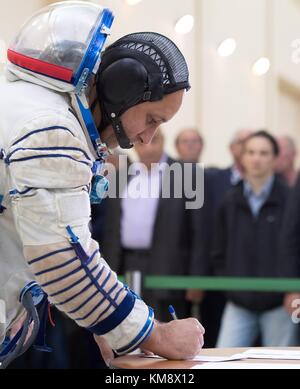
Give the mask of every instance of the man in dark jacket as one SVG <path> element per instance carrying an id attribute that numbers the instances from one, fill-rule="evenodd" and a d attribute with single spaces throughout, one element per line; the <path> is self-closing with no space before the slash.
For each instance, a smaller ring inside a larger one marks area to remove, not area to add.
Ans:
<path id="1" fill-rule="evenodd" d="M 204 206 L 197 213 L 198 220 L 197 225 L 199 239 L 197 241 L 198 246 L 197 250 L 198 256 L 194 256 L 191 265 L 191 269 L 190 273 L 195 276 L 215 276 L 215 270 L 213 265 L 210 260 L 210 254 L 212 246 L 215 219 L 219 207 L 225 195 L 230 189 L 234 187 L 242 180 L 243 170 L 241 158 L 242 156 L 243 143 L 254 131 L 250 129 L 241 129 L 235 133 L 230 143 L 230 152 L 233 162 L 231 166 L 226 169 L 209 168 L 205 170 L 205 182 L 204 186 L 205 200 Z M 207 348 L 215 348 L 220 328 L 222 317 L 226 301 L 224 292 L 217 291 L 187 290 L 187 299 L 194 303 L 200 303 L 201 317 L 206 329 L 205 340 L 205 344 Z"/>
<path id="2" fill-rule="evenodd" d="M 213 257 L 217 266 L 219 274 L 227 276 L 244 277 L 269 277 L 274 278 L 279 276 L 279 262 L 283 260 L 278 255 L 278 244 L 288 192 L 288 188 L 274 176 L 274 168 L 279 149 L 275 139 L 268 132 L 261 131 L 249 136 L 244 145 L 243 160 L 245 172 L 245 178 L 243 182 L 229 192 L 225 198 L 219 212 L 213 252 Z M 228 296 L 228 301 L 223 316 L 221 329 L 218 341 L 218 347 L 250 347 L 255 341 L 260 334 L 263 346 L 293 346 L 296 341 L 296 327 L 283 306 L 283 295 L 278 293 L 244 292 L 230 292 Z"/>
<path id="3" fill-rule="evenodd" d="M 295 185 L 295 186 L 292 190 L 289 199 L 285 215 L 283 226 L 283 231 L 281 239 L 281 254 L 285 261 L 281 268 L 281 274 L 283 278 L 300 278 L 300 200 L 300 174 Z M 291 315 L 299 322 L 299 313 L 297 313 L 297 308 L 299 312 L 300 290 L 295 290 L 295 292 L 287 293 L 284 300 L 284 304 L 287 311 Z"/>
<path id="4" fill-rule="evenodd" d="M 172 159 L 164 153 L 164 137 L 160 131 L 154 137 L 150 145 L 138 145 L 136 149 L 141 163 L 132 164 L 129 168 L 128 175 L 128 185 L 124 188 L 119 188 L 120 197 L 106 199 L 110 217 L 107 219 L 103 239 L 100 243 L 103 253 L 110 256 L 110 262 L 112 269 L 123 274 L 129 271 L 140 271 L 143 276 L 182 276 L 189 275 L 190 263 L 194 256 L 198 256 L 197 249 L 197 239 L 194 215 L 195 211 L 190 209 L 186 209 L 187 199 L 182 189 L 183 196 L 177 196 L 175 192 L 179 189 L 178 184 L 178 174 L 169 174 L 171 166 L 182 172 L 183 164 Z M 185 317 L 189 311 L 189 305 L 182 291 L 156 290 L 149 290 L 145 289 L 142 294 L 155 309 L 157 318 L 162 321 L 171 320 L 167 305 L 174 304 L 179 317 Z M 138 171 L 141 164 L 145 167 L 138 175 L 132 175 L 136 168 Z M 170 190 L 170 196 L 164 196 L 164 190 Z M 187 177 L 183 177 L 180 187 L 185 182 Z M 156 163 L 157 169 L 151 165 Z M 136 196 L 137 191 L 141 192 Z"/>

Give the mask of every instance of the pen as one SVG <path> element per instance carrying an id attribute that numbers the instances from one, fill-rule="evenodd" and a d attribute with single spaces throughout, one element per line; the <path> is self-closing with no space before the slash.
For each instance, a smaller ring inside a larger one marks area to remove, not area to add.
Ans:
<path id="1" fill-rule="evenodd" d="M 174 320 L 178 320 L 178 319 L 174 308 L 171 304 L 168 309 L 169 309 L 169 313 L 170 313 L 173 319 Z"/>

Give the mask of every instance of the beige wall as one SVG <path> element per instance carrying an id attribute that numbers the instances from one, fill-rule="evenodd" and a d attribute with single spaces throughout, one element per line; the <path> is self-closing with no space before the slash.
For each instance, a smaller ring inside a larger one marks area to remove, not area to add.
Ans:
<path id="1" fill-rule="evenodd" d="M 300 147 L 299 105 L 298 94 L 300 87 L 300 48 L 297 63 L 292 62 L 293 50 L 291 43 L 298 38 L 300 47 L 300 0 L 143 0 L 138 5 L 130 7 L 122 0 L 92 0 L 97 3 L 112 8 L 116 15 L 111 42 L 122 35 L 135 31 L 152 30 L 165 34 L 174 40 L 185 54 L 191 73 L 192 90 L 187 96 L 182 110 L 171 123 L 165 126 L 167 149 L 171 155 L 175 156 L 174 139 L 182 127 L 196 125 L 200 128 L 206 140 L 206 148 L 204 156 L 204 163 L 209 164 L 227 166 L 231 161 L 227 146 L 234 132 L 241 127 L 267 127 L 278 133 L 285 131 L 296 137 Z M 46 0 L 2 0 L 0 17 L 0 54 L 4 49 L 3 41 L 8 43 L 23 21 L 34 11 L 46 3 L 54 2 Z M 178 36 L 174 30 L 174 24 L 179 17 L 189 13 L 194 14 L 196 21 L 195 29 L 186 36 Z M 251 66 L 257 58 L 265 55 L 269 56 L 272 62 L 272 68 L 268 75 L 260 78 L 252 75 Z M 232 57 L 222 58 L 218 56 L 216 50 L 218 43 L 228 37 L 234 37 L 237 41 L 238 47 L 236 52 Z"/>
<path id="2" fill-rule="evenodd" d="M 0 21 L 1 19 L 0 28 L 0 37 L 8 43 L 11 40 L 18 29 L 31 15 L 34 12 L 40 8 L 48 2 L 44 0 L 2 0 L 1 3 Z"/>
<path id="3" fill-rule="evenodd" d="M 1 0 L 0 17 L 0 74 L 3 69 L 3 63 L 5 59 L 6 55 L 6 49 L 10 42 L 13 38 L 18 30 L 21 26 L 31 15 L 33 13 L 45 5 L 48 2 L 44 0 Z"/>
<path id="4" fill-rule="evenodd" d="M 196 99 L 197 93 L 197 67 L 195 54 L 198 49 L 196 33 L 195 30 L 184 36 L 180 36 L 174 31 L 174 26 L 178 18 L 186 14 L 195 14 L 196 10 L 195 4 L 200 0 L 187 0 L 183 1 L 165 0 L 144 0 L 136 6 L 129 6 L 122 0 L 94 0 L 94 2 L 111 8 L 114 12 L 116 17 L 114 23 L 110 42 L 128 33 L 139 31 L 155 31 L 163 34 L 173 39 L 185 55 L 190 68 L 192 89 L 186 96 L 184 104 L 180 112 L 171 122 L 164 126 L 164 131 L 166 135 L 166 144 L 168 152 L 175 156 L 174 143 L 174 139 L 182 127 L 196 125 L 197 117 L 197 103 Z"/>
<path id="5" fill-rule="evenodd" d="M 265 78 L 256 78 L 251 71 L 251 66 L 255 59 L 264 55 L 265 43 L 264 39 L 265 25 L 265 0 L 225 0 L 203 0 L 200 22 L 202 26 L 202 40 L 203 44 L 202 53 L 201 96 L 199 103 L 202 107 L 202 114 L 199 118 L 200 126 L 206 139 L 206 146 L 204 161 L 208 164 L 221 164 L 225 166 L 230 163 L 230 156 L 227 150 L 227 146 L 233 134 L 238 128 L 257 127 L 264 127 L 266 123 L 266 110 L 265 103 L 266 83 Z M 217 53 L 217 47 L 220 42 L 229 37 L 236 38 L 238 47 L 233 56 L 226 58 L 220 57 Z"/>

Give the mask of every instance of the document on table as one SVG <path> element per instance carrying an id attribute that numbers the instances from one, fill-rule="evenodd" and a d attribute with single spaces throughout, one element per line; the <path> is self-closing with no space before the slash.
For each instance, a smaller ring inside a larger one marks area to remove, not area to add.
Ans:
<path id="1" fill-rule="evenodd" d="M 285 369 L 300 369 L 300 365 L 295 364 L 291 364 L 259 363 L 250 363 L 232 362 L 228 362 L 222 363 L 206 363 L 192 367 L 192 369 L 223 369 L 258 369 L 256 370 L 263 369 L 274 369 L 278 370 Z"/>
<path id="2" fill-rule="evenodd" d="M 244 357 L 244 358 L 251 359 L 258 359 L 279 360 L 300 360 L 300 351 L 292 350 L 266 349 L 252 348 L 254 349 L 249 349 L 243 353 Z"/>
<path id="3" fill-rule="evenodd" d="M 197 356 L 189 361 L 193 362 L 224 362 L 251 359 L 279 360 L 300 360 L 300 351 L 291 350 L 267 349 L 253 348 L 249 349 L 242 353 L 231 355 L 233 356 L 209 356 L 201 355 Z M 159 359 L 164 360 L 164 358 L 154 355 L 155 356 L 146 356 L 145 354 L 144 358 L 148 358 Z M 300 365 L 297 366 L 300 368 Z"/>
<path id="4" fill-rule="evenodd" d="M 237 354 L 230 356 L 201 356 L 201 355 L 194 358 L 192 361 L 201 362 L 223 362 L 240 360 L 244 359 L 244 356 L 242 352 L 241 354 Z"/>
<path id="5" fill-rule="evenodd" d="M 194 358 L 188 361 L 195 362 L 220 362 L 233 361 L 245 359 L 243 352 L 242 354 L 237 354 L 230 356 L 207 356 L 201 355 Z M 146 355 L 142 357 L 146 358 L 159 359 L 164 360 L 164 358 L 155 355 L 153 356 L 146 356 Z"/>

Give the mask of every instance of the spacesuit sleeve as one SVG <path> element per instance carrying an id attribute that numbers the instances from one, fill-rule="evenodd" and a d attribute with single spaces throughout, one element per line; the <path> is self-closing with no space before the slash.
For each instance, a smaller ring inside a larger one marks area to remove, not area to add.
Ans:
<path id="1" fill-rule="evenodd" d="M 86 328 L 95 334 L 105 337 L 112 349 L 121 355 L 133 351 L 151 334 L 154 324 L 153 310 L 120 281 L 101 256 L 98 245 L 92 238 L 89 230 L 90 214 L 89 186 L 91 181 L 93 161 L 89 155 L 86 143 L 71 124 L 57 118 L 55 123 L 44 118 L 28 124 L 13 142 L 8 150 L 5 160 L 10 183 L 11 205 L 17 229 L 23 244 L 24 255 L 37 281 L 49 296 L 49 301 L 66 314 L 80 326 Z"/>

